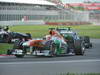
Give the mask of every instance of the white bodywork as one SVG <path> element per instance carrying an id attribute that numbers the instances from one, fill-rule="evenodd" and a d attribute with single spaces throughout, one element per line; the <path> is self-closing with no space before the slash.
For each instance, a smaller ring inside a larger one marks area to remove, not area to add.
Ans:
<path id="1" fill-rule="evenodd" d="M 41 55 L 46 56 L 50 56 L 50 50 L 44 50 L 41 52 L 37 50 L 33 52 L 33 55 L 38 56 L 43 56 Z"/>
<path id="2" fill-rule="evenodd" d="M 23 55 L 23 50 L 19 49 L 15 49 L 14 53 L 13 51 L 12 54 L 17 55 Z"/>

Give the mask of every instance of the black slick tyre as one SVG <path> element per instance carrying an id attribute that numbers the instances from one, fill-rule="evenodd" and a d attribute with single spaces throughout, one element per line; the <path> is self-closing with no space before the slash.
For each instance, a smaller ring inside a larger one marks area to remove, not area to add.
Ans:
<path id="1" fill-rule="evenodd" d="M 75 40 L 74 45 L 74 49 L 75 55 L 84 55 L 85 49 L 84 42 L 83 44 L 82 40 Z"/>
<path id="2" fill-rule="evenodd" d="M 23 55 L 14 55 L 18 58 L 23 58 L 25 56 Z"/>

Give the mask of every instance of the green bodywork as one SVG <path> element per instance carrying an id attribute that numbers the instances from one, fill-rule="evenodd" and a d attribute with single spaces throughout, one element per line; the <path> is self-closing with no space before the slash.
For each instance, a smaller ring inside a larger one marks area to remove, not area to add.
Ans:
<path id="1" fill-rule="evenodd" d="M 61 47 L 62 41 L 60 40 L 54 40 L 54 42 L 56 46 L 56 53 L 57 55 L 62 54 L 64 54 L 65 53 L 64 48 Z M 66 46 L 67 48 L 67 43 Z"/>

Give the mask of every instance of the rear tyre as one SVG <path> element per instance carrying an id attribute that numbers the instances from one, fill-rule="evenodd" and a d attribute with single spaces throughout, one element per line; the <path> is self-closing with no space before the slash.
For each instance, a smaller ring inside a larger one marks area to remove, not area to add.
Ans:
<path id="1" fill-rule="evenodd" d="M 85 39 L 83 39 L 85 43 L 85 48 L 91 48 L 92 46 L 92 44 L 90 42 L 90 38 L 91 37 L 87 36 L 82 37 Z"/>
<path id="2" fill-rule="evenodd" d="M 10 34 L 4 34 L 3 39 L 5 43 L 11 43 L 11 39 L 9 35 Z"/>
<path id="3" fill-rule="evenodd" d="M 73 50 L 75 50 L 75 54 L 78 55 L 84 55 L 85 49 L 84 42 L 83 44 L 82 40 L 76 40 L 74 44 L 75 49 Z"/>
<path id="4" fill-rule="evenodd" d="M 90 43 L 90 37 L 88 36 L 84 36 L 84 39 L 85 43 Z"/>
<path id="5" fill-rule="evenodd" d="M 91 42 L 90 45 L 91 49 L 93 46 Z"/>

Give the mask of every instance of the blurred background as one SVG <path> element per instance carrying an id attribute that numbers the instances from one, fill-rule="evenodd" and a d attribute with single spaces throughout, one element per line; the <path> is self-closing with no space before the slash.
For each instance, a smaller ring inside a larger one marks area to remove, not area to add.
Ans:
<path id="1" fill-rule="evenodd" d="M 86 24 L 93 23 L 91 24 L 99 25 L 100 23 L 100 1 L 98 0 L 0 0 L 0 25 L 35 25 L 39 24 L 37 25 L 51 24 L 55 24 L 59 23 L 59 25 L 71 25 Z"/>

